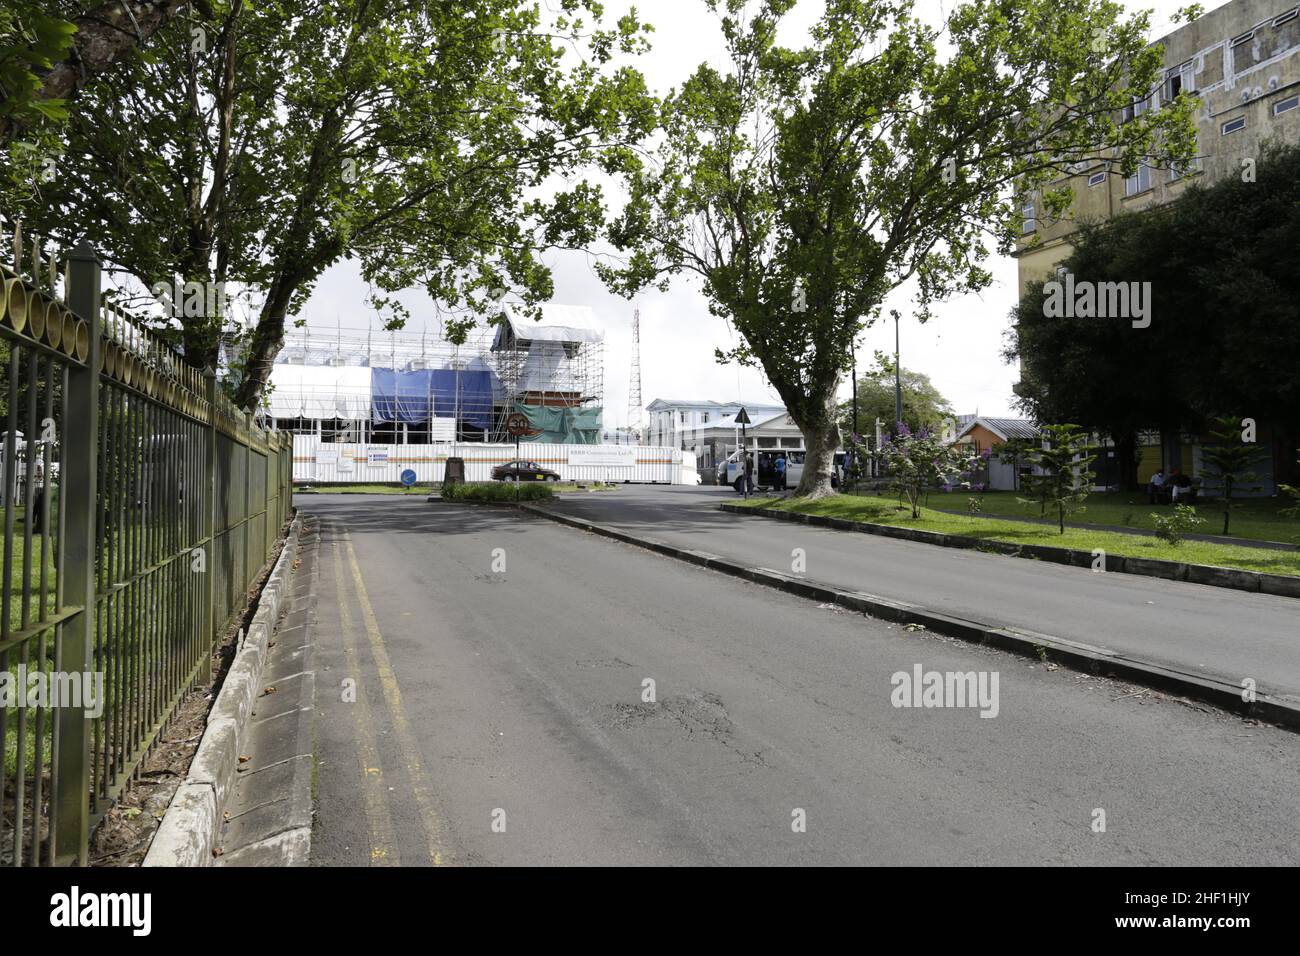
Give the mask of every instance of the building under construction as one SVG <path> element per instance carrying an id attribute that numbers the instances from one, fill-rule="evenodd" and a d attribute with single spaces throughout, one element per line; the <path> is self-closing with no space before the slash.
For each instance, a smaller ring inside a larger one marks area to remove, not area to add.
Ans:
<path id="1" fill-rule="evenodd" d="M 473 329 L 464 344 L 454 345 L 435 333 L 388 332 L 341 328 L 335 330 L 301 329 L 290 333 L 273 369 L 267 404 L 278 428 L 325 442 L 368 442 L 396 444 L 508 441 L 505 421 L 514 411 L 524 414 L 532 425 L 529 441 L 571 444 L 597 444 L 602 433 L 604 342 L 591 308 L 547 304 L 539 321 L 508 304 L 498 324 Z"/>

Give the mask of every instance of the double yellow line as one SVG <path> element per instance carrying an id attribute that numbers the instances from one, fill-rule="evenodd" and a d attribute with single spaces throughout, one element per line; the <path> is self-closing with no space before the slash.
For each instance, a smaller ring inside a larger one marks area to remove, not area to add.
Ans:
<path id="1" fill-rule="evenodd" d="M 371 864 L 379 866 L 400 865 L 399 851 L 380 759 L 372 711 L 362 689 L 362 673 L 351 608 L 347 599 L 340 538 L 345 549 L 360 613 L 398 747 L 415 800 L 425 838 L 428 860 L 436 866 L 448 862 L 444 848 L 445 826 L 424 769 L 418 745 L 403 704 L 401 693 L 361 572 L 349 533 L 336 527 L 333 548 L 335 582 L 345 654 L 349 673 L 356 689 L 354 712 L 362 779 L 363 801 L 370 834 Z"/>

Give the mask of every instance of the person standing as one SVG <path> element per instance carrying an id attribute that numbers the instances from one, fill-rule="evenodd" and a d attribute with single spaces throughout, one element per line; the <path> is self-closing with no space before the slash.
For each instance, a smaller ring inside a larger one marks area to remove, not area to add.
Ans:
<path id="1" fill-rule="evenodd" d="M 776 490 L 783 492 L 787 489 L 786 478 L 786 459 L 782 453 L 778 452 L 774 464 Z"/>

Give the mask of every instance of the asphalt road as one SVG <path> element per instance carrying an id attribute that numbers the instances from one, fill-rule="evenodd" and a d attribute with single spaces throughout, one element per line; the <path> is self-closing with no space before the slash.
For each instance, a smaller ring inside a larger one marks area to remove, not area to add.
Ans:
<path id="1" fill-rule="evenodd" d="M 808 579 L 857 590 L 996 626 L 1019 628 L 1106 648 L 1197 674 L 1219 677 L 1235 684 L 1252 677 L 1259 689 L 1300 701 L 1300 600 L 1061 565 L 720 512 L 718 503 L 737 499 L 729 487 L 623 486 L 615 491 L 565 497 L 551 507 L 597 522 L 613 525 L 673 544 L 789 573 L 794 549 L 804 549 Z"/>
<path id="2" fill-rule="evenodd" d="M 1300 864 L 1300 737 L 1119 684 L 868 619 L 515 512 L 385 496 L 322 496 L 298 505 L 322 519 L 318 613 L 318 712 L 315 864 Z M 998 673 L 997 716 L 984 719 L 977 708 L 893 707 L 893 674 L 925 671 Z M 655 701 L 643 701 L 645 680 L 654 680 Z M 1106 831 L 1093 831 L 1101 809 Z"/>

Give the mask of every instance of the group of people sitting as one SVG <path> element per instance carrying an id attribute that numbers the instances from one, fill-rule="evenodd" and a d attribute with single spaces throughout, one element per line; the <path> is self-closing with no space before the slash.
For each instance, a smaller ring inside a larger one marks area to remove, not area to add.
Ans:
<path id="1" fill-rule="evenodd" d="M 1148 487 L 1150 504 L 1172 503 L 1177 504 L 1181 501 L 1195 500 L 1196 491 L 1190 478 L 1178 468 L 1173 468 L 1168 476 L 1160 469 L 1153 475 Z"/>

